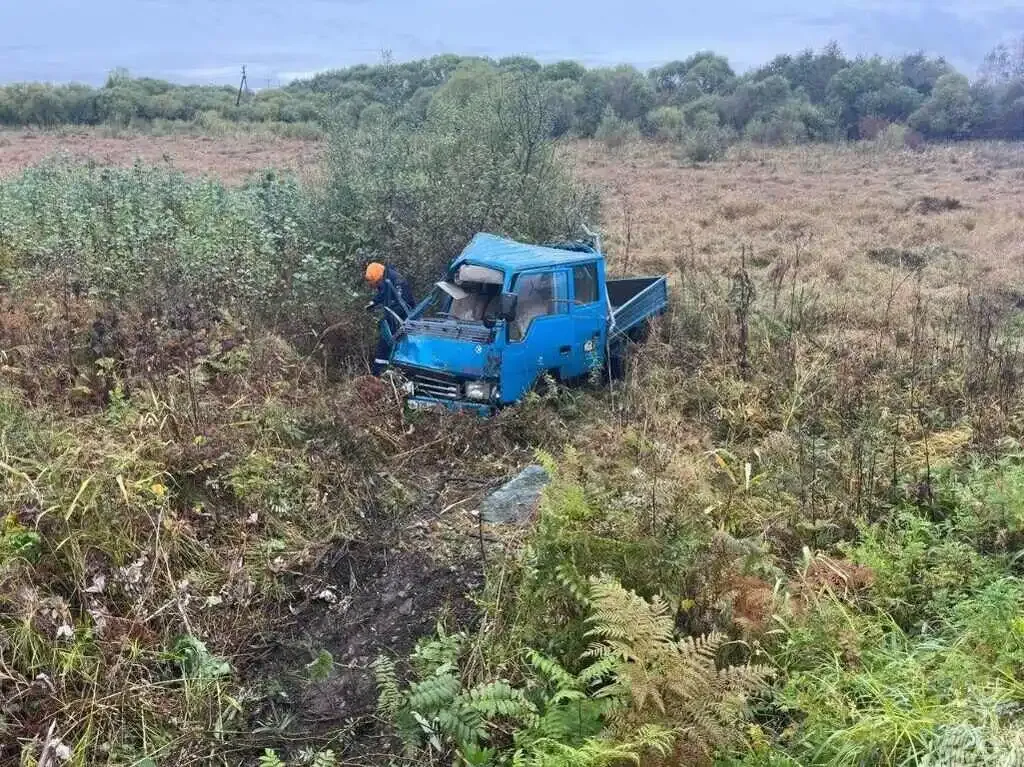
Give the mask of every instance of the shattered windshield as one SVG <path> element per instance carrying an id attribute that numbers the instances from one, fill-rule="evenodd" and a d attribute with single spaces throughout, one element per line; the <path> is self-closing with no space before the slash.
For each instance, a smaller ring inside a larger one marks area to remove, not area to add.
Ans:
<path id="1" fill-rule="evenodd" d="M 477 323 L 490 322 L 497 318 L 500 305 L 501 286 L 493 284 L 473 283 L 464 282 L 451 291 L 436 285 L 430 296 L 429 302 L 418 319 L 428 320 L 452 320 Z"/>

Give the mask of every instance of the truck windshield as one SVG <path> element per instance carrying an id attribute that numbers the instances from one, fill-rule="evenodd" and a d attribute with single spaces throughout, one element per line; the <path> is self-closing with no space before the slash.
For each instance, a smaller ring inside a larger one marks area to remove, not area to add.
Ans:
<path id="1" fill-rule="evenodd" d="M 467 322 L 482 322 L 496 320 L 499 309 L 501 289 L 500 285 L 464 282 L 457 286 L 465 293 L 464 297 L 456 299 L 440 287 L 435 287 L 421 316 L 424 320 L 445 319 Z"/>

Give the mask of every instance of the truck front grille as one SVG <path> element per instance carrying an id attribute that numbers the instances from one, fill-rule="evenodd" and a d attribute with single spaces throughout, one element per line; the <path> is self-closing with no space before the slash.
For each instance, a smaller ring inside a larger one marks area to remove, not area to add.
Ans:
<path id="1" fill-rule="evenodd" d="M 409 371 L 408 378 L 415 386 L 415 394 L 445 399 L 458 399 L 460 395 L 460 385 L 455 379 L 440 374 L 432 373 L 428 374 L 414 371 Z"/>
<path id="2" fill-rule="evenodd" d="M 412 334 L 418 334 L 449 338 L 476 343 L 488 343 L 491 339 L 492 330 L 480 324 L 447 320 L 407 320 L 404 326 L 405 330 Z"/>

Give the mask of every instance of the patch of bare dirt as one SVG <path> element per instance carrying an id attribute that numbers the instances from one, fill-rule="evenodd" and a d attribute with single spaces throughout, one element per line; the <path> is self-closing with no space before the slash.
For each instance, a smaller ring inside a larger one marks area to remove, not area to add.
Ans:
<path id="1" fill-rule="evenodd" d="M 339 550 L 306 580 L 307 602 L 292 606 L 288 624 L 243 672 L 264 694 L 263 702 L 253 715 L 252 731 L 270 731 L 283 745 L 292 740 L 341 736 L 332 746 L 346 764 L 373 764 L 385 759 L 395 746 L 374 718 L 377 695 L 371 664 L 380 653 L 398 659 L 407 656 L 419 638 L 432 634 L 438 619 L 443 618 L 449 631 L 472 627 L 477 614 L 467 595 L 482 586 L 483 576 L 478 557 L 455 562 L 437 562 L 422 550 L 398 550 L 385 544 L 356 543 Z M 331 656 L 334 666 L 328 675 L 311 675 L 309 667 L 325 649 Z M 254 749 L 254 753 L 269 745 L 261 740 Z"/>
<path id="2" fill-rule="evenodd" d="M 318 163 L 322 146 L 322 142 L 260 135 L 216 136 L 148 136 L 142 135 L 106 136 L 96 131 L 68 133 L 24 131 L 0 132 L 0 178 L 13 175 L 51 156 L 65 154 L 77 160 L 92 161 L 106 165 L 129 166 L 138 160 L 148 164 L 165 164 L 192 176 L 210 175 L 232 184 L 241 183 L 252 174 L 268 168 L 297 171 Z"/>

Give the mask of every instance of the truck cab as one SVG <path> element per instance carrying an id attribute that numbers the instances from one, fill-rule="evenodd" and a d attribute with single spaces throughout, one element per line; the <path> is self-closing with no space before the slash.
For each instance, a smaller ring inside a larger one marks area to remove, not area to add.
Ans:
<path id="1" fill-rule="evenodd" d="M 416 408 L 470 409 L 487 415 L 499 407 L 517 402 L 546 374 L 564 382 L 581 378 L 604 365 L 619 336 L 613 293 L 626 297 L 619 280 L 609 284 L 600 247 L 578 242 L 558 245 L 528 245 L 485 233 L 477 234 L 422 303 L 413 309 L 393 340 L 389 367 L 401 377 L 409 406 Z M 643 310 L 639 322 L 664 309 L 668 293 L 655 290 L 656 300 Z M 665 278 L 640 278 L 639 288 L 648 288 Z"/>

